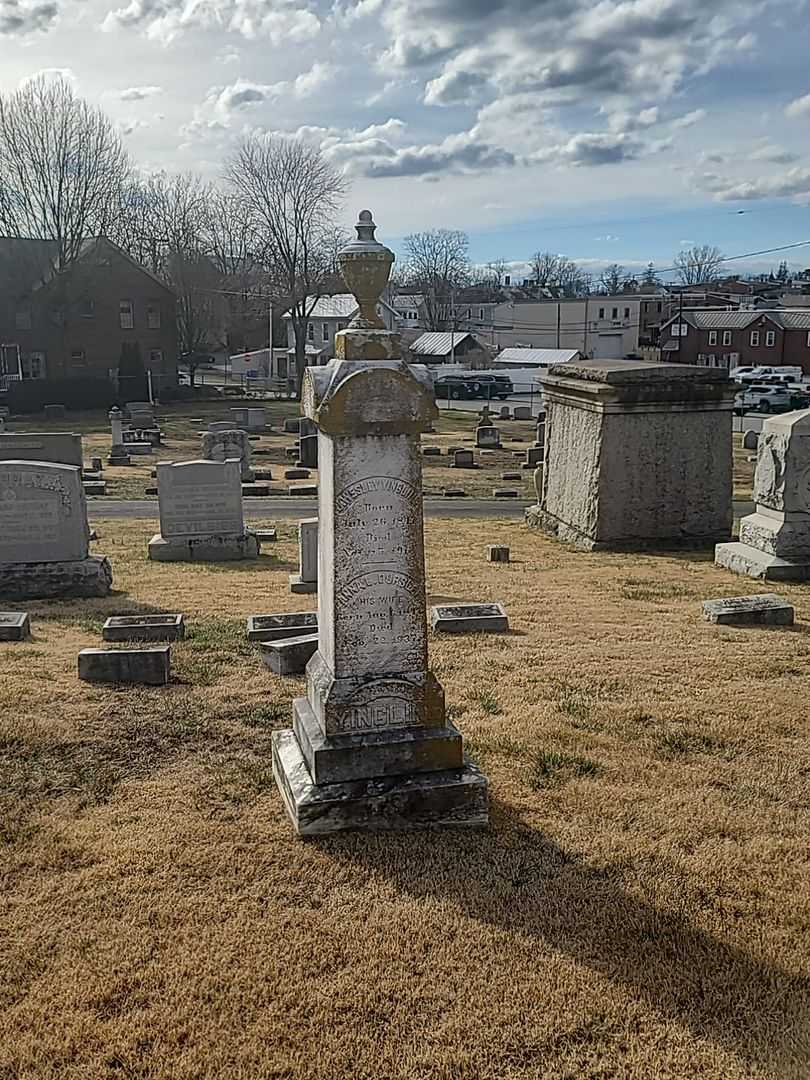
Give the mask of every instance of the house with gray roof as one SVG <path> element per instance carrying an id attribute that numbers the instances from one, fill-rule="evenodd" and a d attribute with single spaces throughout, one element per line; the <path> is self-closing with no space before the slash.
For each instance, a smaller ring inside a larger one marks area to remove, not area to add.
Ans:
<path id="1" fill-rule="evenodd" d="M 739 366 L 799 366 L 805 374 L 810 374 L 810 307 L 804 308 L 788 308 L 721 310 L 686 309 L 666 321 L 662 326 L 660 344 L 662 360 L 729 369 Z"/>
<path id="2" fill-rule="evenodd" d="M 327 362 L 335 355 L 335 336 L 338 331 L 346 329 L 358 310 L 357 302 L 353 294 L 346 293 L 311 298 L 311 305 L 307 326 L 306 356 L 308 365 L 313 366 Z M 381 301 L 376 308 L 387 330 L 396 330 L 398 326 L 398 316 L 393 307 L 385 301 Z M 288 355 L 295 356 L 295 338 L 291 314 L 288 310 L 283 316 L 287 330 Z"/>

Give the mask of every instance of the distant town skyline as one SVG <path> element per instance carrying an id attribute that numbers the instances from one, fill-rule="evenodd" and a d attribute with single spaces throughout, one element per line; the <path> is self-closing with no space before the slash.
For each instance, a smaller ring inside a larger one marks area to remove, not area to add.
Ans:
<path id="1" fill-rule="evenodd" d="M 145 170 L 194 171 L 214 180 L 244 131 L 294 133 L 315 143 L 351 181 L 345 222 L 367 205 L 375 212 L 381 235 L 396 250 L 407 233 L 435 227 L 460 228 L 470 235 L 472 260 L 526 261 L 536 249 L 562 252 L 595 272 L 614 260 L 634 272 L 647 265 L 671 266 L 677 252 L 692 243 L 714 243 L 728 256 L 810 239 L 810 80 L 806 60 L 809 36 L 806 0 L 716 0 L 711 9 L 693 0 L 430 0 L 49 0 L 0 0 L 0 41 L 5 46 L 0 90 L 8 93 L 38 72 L 60 73 L 113 118 L 138 165 Z M 728 264 L 733 272 L 767 272 L 781 261 L 779 255 Z M 792 269 L 810 265 L 810 245 L 784 254 Z"/>

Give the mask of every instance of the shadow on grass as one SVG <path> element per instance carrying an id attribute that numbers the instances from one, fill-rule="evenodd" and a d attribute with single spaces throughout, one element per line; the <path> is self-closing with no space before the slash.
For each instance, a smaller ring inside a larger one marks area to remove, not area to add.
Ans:
<path id="1" fill-rule="evenodd" d="M 698 1038 L 714 1039 L 747 1061 L 780 1078 L 807 1076 L 810 1068 L 809 980 L 719 940 L 690 922 L 686 911 L 667 911 L 622 889 L 623 867 L 590 865 L 579 852 L 567 851 L 546 836 L 509 819 L 509 810 L 494 804 L 495 830 L 479 833 L 437 832 L 428 846 L 414 835 L 338 837 L 316 841 L 333 857 L 392 882 L 406 894 L 421 900 L 448 900 L 468 917 L 502 930 L 536 938 L 550 950 L 560 951 L 646 1000 L 651 1007 L 689 1029 Z"/>
<path id="2" fill-rule="evenodd" d="M 294 572 L 298 570 L 298 562 L 284 559 L 274 554 L 261 554 L 255 559 L 216 562 L 206 562 L 201 560 L 187 564 L 217 574 L 230 573 L 278 572 L 283 571 Z"/>

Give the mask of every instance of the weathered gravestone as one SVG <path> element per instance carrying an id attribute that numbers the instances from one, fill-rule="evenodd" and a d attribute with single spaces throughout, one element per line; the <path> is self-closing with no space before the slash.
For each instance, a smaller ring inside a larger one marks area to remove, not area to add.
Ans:
<path id="1" fill-rule="evenodd" d="M 514 420 L 531 420 L 532 416 L 531 406 L 515 406 L 514 411 Z"/>
<path id="2" fill-rule="evenodd" d="M 318 467 L 318 435 L 304 435 L 302 434 L 299 439 L 298 446 L 298 456 L 297 465 L 302 468 L 310 469 L 314 469 Z"/>
<path id="3" fill-rule="evenodd" d="M 82 440 L 80 435 L 68 433 L 1 433 L 0 438 L 0 461 L 22 460 L 57 463 L 81 468 L 83 463 L 82 450 Z"/>
<path id="4" fill-rule="evenodd" d="M 0 612 L 0 641 L 22 641 L 30 638 L 31 634 L 30 618 L 27 612 Z"/>
<path id="5" fill-rule="evenodd" d="M 479 426 L 476 430 L 476 446 L 480 448 L 489 448 L 494 449 L 500 447 L 500 432 L 498 428 L 489 424 L 488 426 Z"/>
<path id="6" fill-rule="evenodd" d="M 759 438 L 759 433 L 751 429 L 744 431 L 742 438 L 742 445 L 744 449 L 751 450 L 755 450 L 758 448 Z"/>
<path id="7" fill-rule="evenodd" d="M 266 411 L 263 407 L 249 407 L 245 407 L 233 408 L 230 410 L 234 418 L 233 426 L 251 433 L 258 432 L 263 432 L 267 430 Z"/>
<path id="8" fill-rule="evenodd" d="M 179 463 L 159 463 L 157 467 L 160 525 L 161 530 L 149 543 L 149 558 L 156 561 L 195 561 L 206 562 L 233 561 L 255 558 L 259 552 L 259 543 L 255 535 L 245 530 L 238 461 L 230 460 L 223 462 L 199 461 Z"/>
<path id="9" fill-rule="evenodd" d="M 127 402 L 124 407 L 133 427 L 139 429 L 153 428 L 155 423 L 154 410 L 154 406 L 149 402 Z"/>
<path id="10" fill-rule="evenodd" d="M 704 619 L 713 623 L 725 625 L 793 625 L 795 616 L 794 608 L 786 599 L 776 594 L 771 593 L 703 601 L 702 608 Z"/>
<path id="11" fill-rule="evenodd" d="M 450 468 L 463 469 L 474 469 L 478 468 L 475 459 L 473 451 L 464 449 L 454 451 L 454 461 Z"/>
<path id="12" fill-rule="evenodd" d="M 209 431 L 202 435 L 202 458 L 214 462 L 223 462 L 231 460 L 238 460 L 241 478 L 242 483 L 254 483 L 255 477 L 251 467 L 252 457 L 251 445 L 246 432 L 232 428 L 227 430 Z"/>
<path id="13" fill-rule="evenodd" d="M 74 466 L 43 462 L 19 460 L 0 462 L 0 598 L 35 598 L 105 596 L 111 591 L 112 571 L 107 558 L 88 555 L 89 531 L 80 469 Z"/>
<path id="14" fill-rule="evenodd" d="M 659 544 L 704 544 L 730 536 L 732 521 L 732 414 L 735 386 L 722 371 L 694 366 L 622 360 L 588 360 L 553 367 L 542 378 L 546 406 L 545 461 L 542 504 L 526 509 L 527 523 L 538 525 L 585 550 L 600 548 L 633 548 Z"/>
<path id="15" fill-rule="evenodd" d="M 717 545 L 714 562 L 732 571 L 767 580 L 810 580 L 810 409 L 765 419 L 759 442 L 753 494 L 756 512 L 741 519 L 739 542 Z"/>
<path id="16" fill-rule="evenodd" d="M 307 666 L 307 696 L 293 702 L 293 729 L 273 733 L 273 768 L 285 805 L 299 835 L 327 833 L 349 828 L 402 829 L 440 825 L 484 825 L 488 821 L 486 780 L 476 768 L 464 763 L 460 735 L 446 719 L 443 691 L 428 667 L 421 477 L 420 434 L 437 414 L 430 375 L 424 367 L 402 362 L 398 335 L 385 331 L 376 310 L 394 255 L 375 241 L 370 212 L 362 212 L 357 240 L 340 254 L 341 274 L 358 299 L 359 311 L 349 328 L 336 336 L 336 359 L 326 366 L 306 369 L 303 398 L 304 412 L 317 423 L 321 477 L 319 497 L 319 648 Z"/>
<path id="17" fill-rule="evenodd" d="M 318 517 L 300 521 L 298 526 L 299 548 L 299 573 L 289 576 L 290 591 L 296 594 L 316 593 L 318 588 Z"/>
<path id="18" fill-rule="evenodd" d="M 108 464 L 112 466 L 130 465 L 130 457 L 124 445 L 123 434 L 123 419 L 121 411 L 115 405 L 108 414 L 111 426 L 111 450 L 108 459 Z"/>

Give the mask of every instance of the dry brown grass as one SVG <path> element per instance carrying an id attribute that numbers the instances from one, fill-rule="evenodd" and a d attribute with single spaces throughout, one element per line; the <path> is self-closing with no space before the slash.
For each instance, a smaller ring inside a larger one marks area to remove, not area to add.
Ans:
<path id="1" fill-rule="evenodd" d="M 433 597 L 504 601 L 514 630 L 510 636 L 433 639 L 430 650 L 451 711 L 491 781 L 492 829 L 484 834 L 359 835 L 295 841 L 270 778 L 269 731 L 284 724 L 303 681 L 275 678 L 241 640 L 247 613 L 300 607 L 287 590 L 287 563 L 295 561 L 293 529 L 282 527 L 276 561 L 212 569 L 148 564 L 144 523 L 101 523 L 99 548 L 115 560 L 117 595 L 103 602 L 31 604 L 36 639 L 27 645 L 0 645 L 0 867 L 0 1075 L 4 1078 L 243 1078 L 447 1080 L 482 1078 L 806 1078 L 810 1073 L 810 868 L 808 854 L 810 783 L 806 689 L 810 641 L 810 589 L 784 587 L 798 608 L 796 629 L 722 629 L 701 622 L 699 600 L 752 589 L 699 555 L 578 555 L 512 521 L 427 522 L 429 584 Z M 174 649 L 175 682 L 165 690 L 109 689 L 80 684 L 75 677 L 76 650 L 96 643 L 104 612 L 155 607 L 186 612 L 192 636 Z M 505 566 L 484 562 L 484 547 L 494 542 L 510 544 L 515 562 Z"/>

